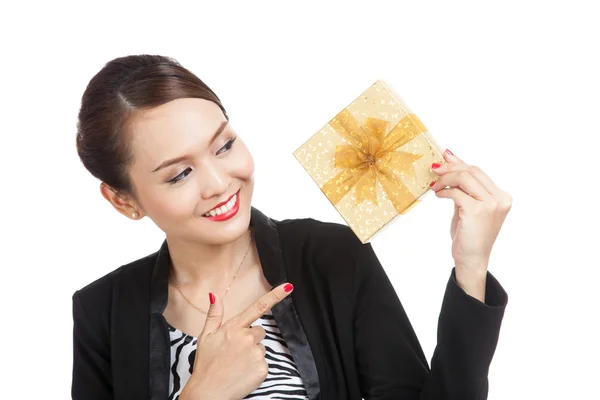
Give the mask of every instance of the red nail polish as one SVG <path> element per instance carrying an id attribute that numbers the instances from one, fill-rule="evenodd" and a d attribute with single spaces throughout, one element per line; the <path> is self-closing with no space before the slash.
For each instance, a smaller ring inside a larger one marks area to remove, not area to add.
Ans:
<path id="1" fill-rule="evenodd" d="M 446 149 L 446 152 L 451 155 L 455 155 L 448 149 Z"/>
<path id="2" fill-rule="evenodd" d="M 440 163 L 433 163 L 432 166 L 433 169 L 436 169 L 442 166 L 441 165 Z"/>
<path id="3" fill-rule="evenodd" d="M 215 302 L 215 296 L 211 293 L 209 293 L 209 296 L 210 304 L 214 304 Z"/>
<path id="4" fill-rule="evenodd" d="M 432 187 L 436 182 L 437 181 L 432 181 L 434 182 L 431 182 L 429 186 Z"/>
<path id="5" fill-rule="evenodd" d="M 287 294 L 288 293 L 293 290 L 293 285 L 289 283 L 284 286 L 284 290 Z"/>

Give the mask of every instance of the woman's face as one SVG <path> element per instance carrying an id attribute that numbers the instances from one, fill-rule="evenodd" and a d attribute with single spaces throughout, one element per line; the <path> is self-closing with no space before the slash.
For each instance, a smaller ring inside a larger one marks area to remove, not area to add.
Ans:
<path id="1" fill-rule="evenodd" d="M 211 244 L 220 244 L 235 240 L 247 230 L 250 220 L 250 213 L 254 182 L 254 162 L 247 148 L 215 103 L 203 99 L 188 98 L 175 100 L 156 108 L 140 113 L 131 126 L 133 162 L 129 172 L 137 195 L 137 203 L 141 211 L 155 222 L 168 236 Z M 230 203 L 216 210 L 216 206 L 226 202 Z"/>

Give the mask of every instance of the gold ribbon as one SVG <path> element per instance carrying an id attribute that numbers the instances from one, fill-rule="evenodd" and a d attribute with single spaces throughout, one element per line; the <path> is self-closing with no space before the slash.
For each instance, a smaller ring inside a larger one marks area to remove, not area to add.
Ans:
<path id="1" fill-rule="evenodd" d="M 376 182 L 378 180 L 397 211 L 402 213 L 417 200 L 396 174 L 403 176 L 414 176 L 413 164 L 424 155 L 414 154 L 395 150 L 426 130 L 425 126 L 415 114 L 409 114 L 402 118 L 396 126 L 386 136 L 388 121 L 370 117 L 365 119 L 364 128 L 346 109 L 329 122 L 333 129 L 346 139 L 348 145 L 338 145 L 335 154 L 335 167 L 344 170 L 324 184 L 321 189 L 331 202 L 335 205 L 355 186 L 356 205 L 368 199 L 377 206 Z"/>

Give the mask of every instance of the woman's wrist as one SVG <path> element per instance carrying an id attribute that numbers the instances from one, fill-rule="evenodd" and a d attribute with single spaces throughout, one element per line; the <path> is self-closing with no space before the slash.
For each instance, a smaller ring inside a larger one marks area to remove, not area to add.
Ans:
<path id="1" fill-rule="evenodd" d="M 471 269 L 463 268 L 456 266 L 455 271 L 457 284 L 469 295 L 484 303 L 485 301 L 486 279 L 487 275 L 487 271 L 483 272 Z"/>

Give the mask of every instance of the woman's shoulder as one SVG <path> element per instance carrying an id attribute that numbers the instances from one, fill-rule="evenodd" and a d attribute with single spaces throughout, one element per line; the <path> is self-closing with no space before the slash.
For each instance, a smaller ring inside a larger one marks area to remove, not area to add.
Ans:
<path id="1" fill-rule="evenodd" d="M 329 251 L 339 248 L 347 251 L 359 246 L 363 245 L 351 229 L 346 225 L 338 223 L 321 221 L 313 218 L 303 218 L 285 219 L 277 222 L 282 240 L 297 244 L 301 244 L 305 247 L 309 245 L 316 249 L 326 249 Z"/>
<path id="2" fill-rule="evenodd" d="M 279 230 L 282 249 L 286 257 L 289 268 L 299 268 L 305 271 L 310 270 L 318 274 L 319 278 L 325 278 L 335 281 L 342 279 L 350 279 L 354 273 L 356 261 L 361 253 L 368 249 L 369 244 L 363 244 L 348 226 L 342 224 L 322 221 L 311 218 L 303 218 L 299 219 L 287 219 L 277 223 Z"/>
<path id="3" fill-rule="evenodd" d="M 144 282 L 145 278 L 149 280 L 157 256 L 157 252 L 148 255 L 120 266 L 80 288 L 73 293 L 73 298 L 88 303 L 96 303 L 92 306 L 97 306 L 108 303 L 112 297 L 115 287 L 123 283 L 132 282 Z"/>

